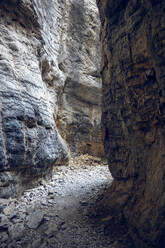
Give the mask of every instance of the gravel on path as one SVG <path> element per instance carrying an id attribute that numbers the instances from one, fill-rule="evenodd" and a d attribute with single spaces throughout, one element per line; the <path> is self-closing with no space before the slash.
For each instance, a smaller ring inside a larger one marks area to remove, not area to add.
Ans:
<path id="1" fill-rule="evenodd" d="M 118 248 L 128 247 L 120 241 L 120 233 L 126 234 L 125 227 L 117 227 L 117 232 L 115 225 L 111 220 L 107 211 L 102 207 L 101 202 L 104 196 L 104 193 L 111 184 L 113 180 L 109 171 L 106 162 L 98 158 L 92 157 L 86 155 L 82 155 L 70 160 L 69 166 L 59 166 L 54 168 L 54 174 L 52 180 L 34 188 L 25 191 L 19 199 L 0 199 L 1 204 L 0 221 L 0 248 L 88 248 Z"/>

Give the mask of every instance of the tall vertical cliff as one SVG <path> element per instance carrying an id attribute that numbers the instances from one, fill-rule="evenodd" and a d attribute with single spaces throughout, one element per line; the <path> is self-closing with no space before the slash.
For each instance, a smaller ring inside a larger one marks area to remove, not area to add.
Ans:
<path id="1" fill-rule="evenodd" d="M 99 75 L 100 53 L 98 47 L 99 23 L 98 12 L 95 1 L 75 0 L 60 1 L 56 0 L 43 1 L 37 0 L 0 0 L 0 99 L 0 197 L 8 197 L 15 194 L 21 183 L 31 182 L 34 178 L 48 174 L 54 164 L 67 162 L 69 146 L 74 153 L 83 152 L 91 152 L 99 155 L 103 154 L 101 135 L 95 135 L 100 133 L 101 111 L 101 86 Z M 68 141 L 68 146 L 67 146 L 64 140 Z M 64 139 L 58 134 L 61 133 Z M 97 149 L 92 149 L 93 145 Z"/>
<path id="2" fill-rule="evenodd" d="M 111 209 L 115 214 L 122 213 L 129 224 L 133 239 L 136 240 L 135 247 L 165 247 L 164 235 L 165 229 L 164 213 L 165 209 L 165 119 L 165 1 L 161 0 L 157 1 L 151 0 L 129 0 L 125 1 L 117 0 L 97 0 L 102 25 L 101 29 L 102 65 L 101 73 L 103 80 L 103 120 L 105 128 L 105 146 L 106 152 L 109 162 L 109 168 L 115 180 L 112 186 L 108 201 Z"/>
<path id="3" fill-rule="evenodd" d="M 100 25 L 99 15 L 95 0 L 85 1 L 87 0 L 73 0 L 71 1 L 65 1 L 65 6 L 63 14 L 63 29 L 61 34 L 59 62 L 59 67 L 66 77 L 65 83 L 63 89 L 63 91 L 59 97 L 59 109 L 57 119 L 57 125 L 64 139 L 70 144 L 71 152 L 75 154 L 78 152 L 87 152 L 94 155 L 102 156 L 104 155 L 101 129 L 101 90 L 102 86 L 100 76 L 100 64 L 101 60 L 99 39 Z"/>

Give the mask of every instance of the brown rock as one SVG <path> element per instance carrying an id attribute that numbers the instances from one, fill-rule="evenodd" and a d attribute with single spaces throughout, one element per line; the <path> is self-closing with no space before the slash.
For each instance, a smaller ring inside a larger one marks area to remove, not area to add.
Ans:
<path id="1" fill-rule="evenodd" d="M 165 172 L 165 135 L 164 128 L 165 114 L 164 107 L 165 93 L 164 89 L 165 81 L 165 2 L 162 0 L 158 1 L 148 0 L 143 1 L 131 0 L 124 1 L 118 0 L 97 1 L 99 7 L 102 26 L 101 31 L 102 61 L 102 67 L 101 72 L 103 80 L 103 119 L 105 130 L 105 151 L 108 157 L 110 170 L 115 180 L 109 196 L 109 206 L 115 210 L 116 205 L 118 213 L 122 211 L 130 227 L 133 238 L 135 241 L 135 247 L 165 247 L 164 231 L 165 229 L 164 214 L 165 204 L 165 182 L 164 178 Z"/>

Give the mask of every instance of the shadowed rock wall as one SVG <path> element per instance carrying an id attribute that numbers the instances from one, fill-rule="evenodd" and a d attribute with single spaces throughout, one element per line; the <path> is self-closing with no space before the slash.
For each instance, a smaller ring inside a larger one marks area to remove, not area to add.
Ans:
<path id="1" fill-rule="evenodd" d="M 116 214 L 122 213 L 129 224 L 131 233 L 137 247 L 165 247 L 164 235 L 165 231 L 164 213 L 165 207 L 165 134 L 165 40 L 165 1 L 141 0 L 129 0 L 125 1 L 115 0 L 98 1 L 101 23 L 102 68 L 101 72 L 103 80 L 103 120 L 105 128 L 105 149 L 109 162 L 109 167 L 113 177 L 115 179 L 110 192 L 108 201 L 112 212 Z"/>

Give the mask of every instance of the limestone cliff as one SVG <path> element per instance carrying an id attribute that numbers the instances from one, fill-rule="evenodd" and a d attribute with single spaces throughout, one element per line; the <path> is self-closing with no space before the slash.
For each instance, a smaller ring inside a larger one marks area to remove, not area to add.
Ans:
<path id="1" fill-rule="evenodd" d="M 95 0 L 86 1 L 84 0 L 73 0 L 71 1 L 66 1 L 63 16 L 63 30 L 61 34 L 61 42 L 60 40 L 61 48 L 59 58 L 59 67 L 66 77 L 63 91 L 59 97 L 59 109 L 57 119 L 57 125 L 64 139 L 70 144 L 71 152 L 74 153 L 85 153 L 87 152 L 92 155 L 104 156 L 101 128 L 101 97 L 102 93 L 101 90 L 102 86 L 100 76 L 100 46 L 99 41 L 100 23 L 98 11 Z"/>
<path id="2" fill-rule="evenodd" d="M 99 147 L 98 152 L 102 148 L 100 131 L 101 109 L 100 111 L 101 99 L 101 85 L 98 72 L 99 62 L 98 36 L 99 30 L 98 12 L 94 1 L 87 2 L 83 0 L 78 1 L 46 0 L 42 1 L 38 0 L 0 0 L 0 7 L 0 108 L 0 197 L 8 197 L 15 194 L 21 183 L 26 184 L 34 178 L 48 174 L 54 164 L 67 162 L 68 156 L 68 148 L 64 141 L 61 137 L 56 127 L 56 122 L 64 139 L 75 148 L 71 150 L 77 153 L 81 150 L 87 152 L 94 143 Z M 85 21 L 87 14 L 89 18 Z M 85 128 L 83 123 L 86 120 Z"/>
<path id="3" fill-rule="evenodd" d="M 111 189 L 108 201 L 111 209 L 115 214 L 122 213 L 129 224 L 131 233 L 137 247 L 165 247 L 164 235 L 165 225 L 164 219 L 165 201 L 165 182 L 164 178 L 165 172 L 165 101 L 165 1 L 161 0 L 157 1 L 151 0 L 129 0 L 125 1 L 117 0 L 97 0 L 99 8 L 102 26 L 101 28 L 102 64 L 101 74 L 103 79 L 103 120 L 105 128 L 105 146 L 106 152 L 109 162 L 109 168 L 115 180 Z"/>

